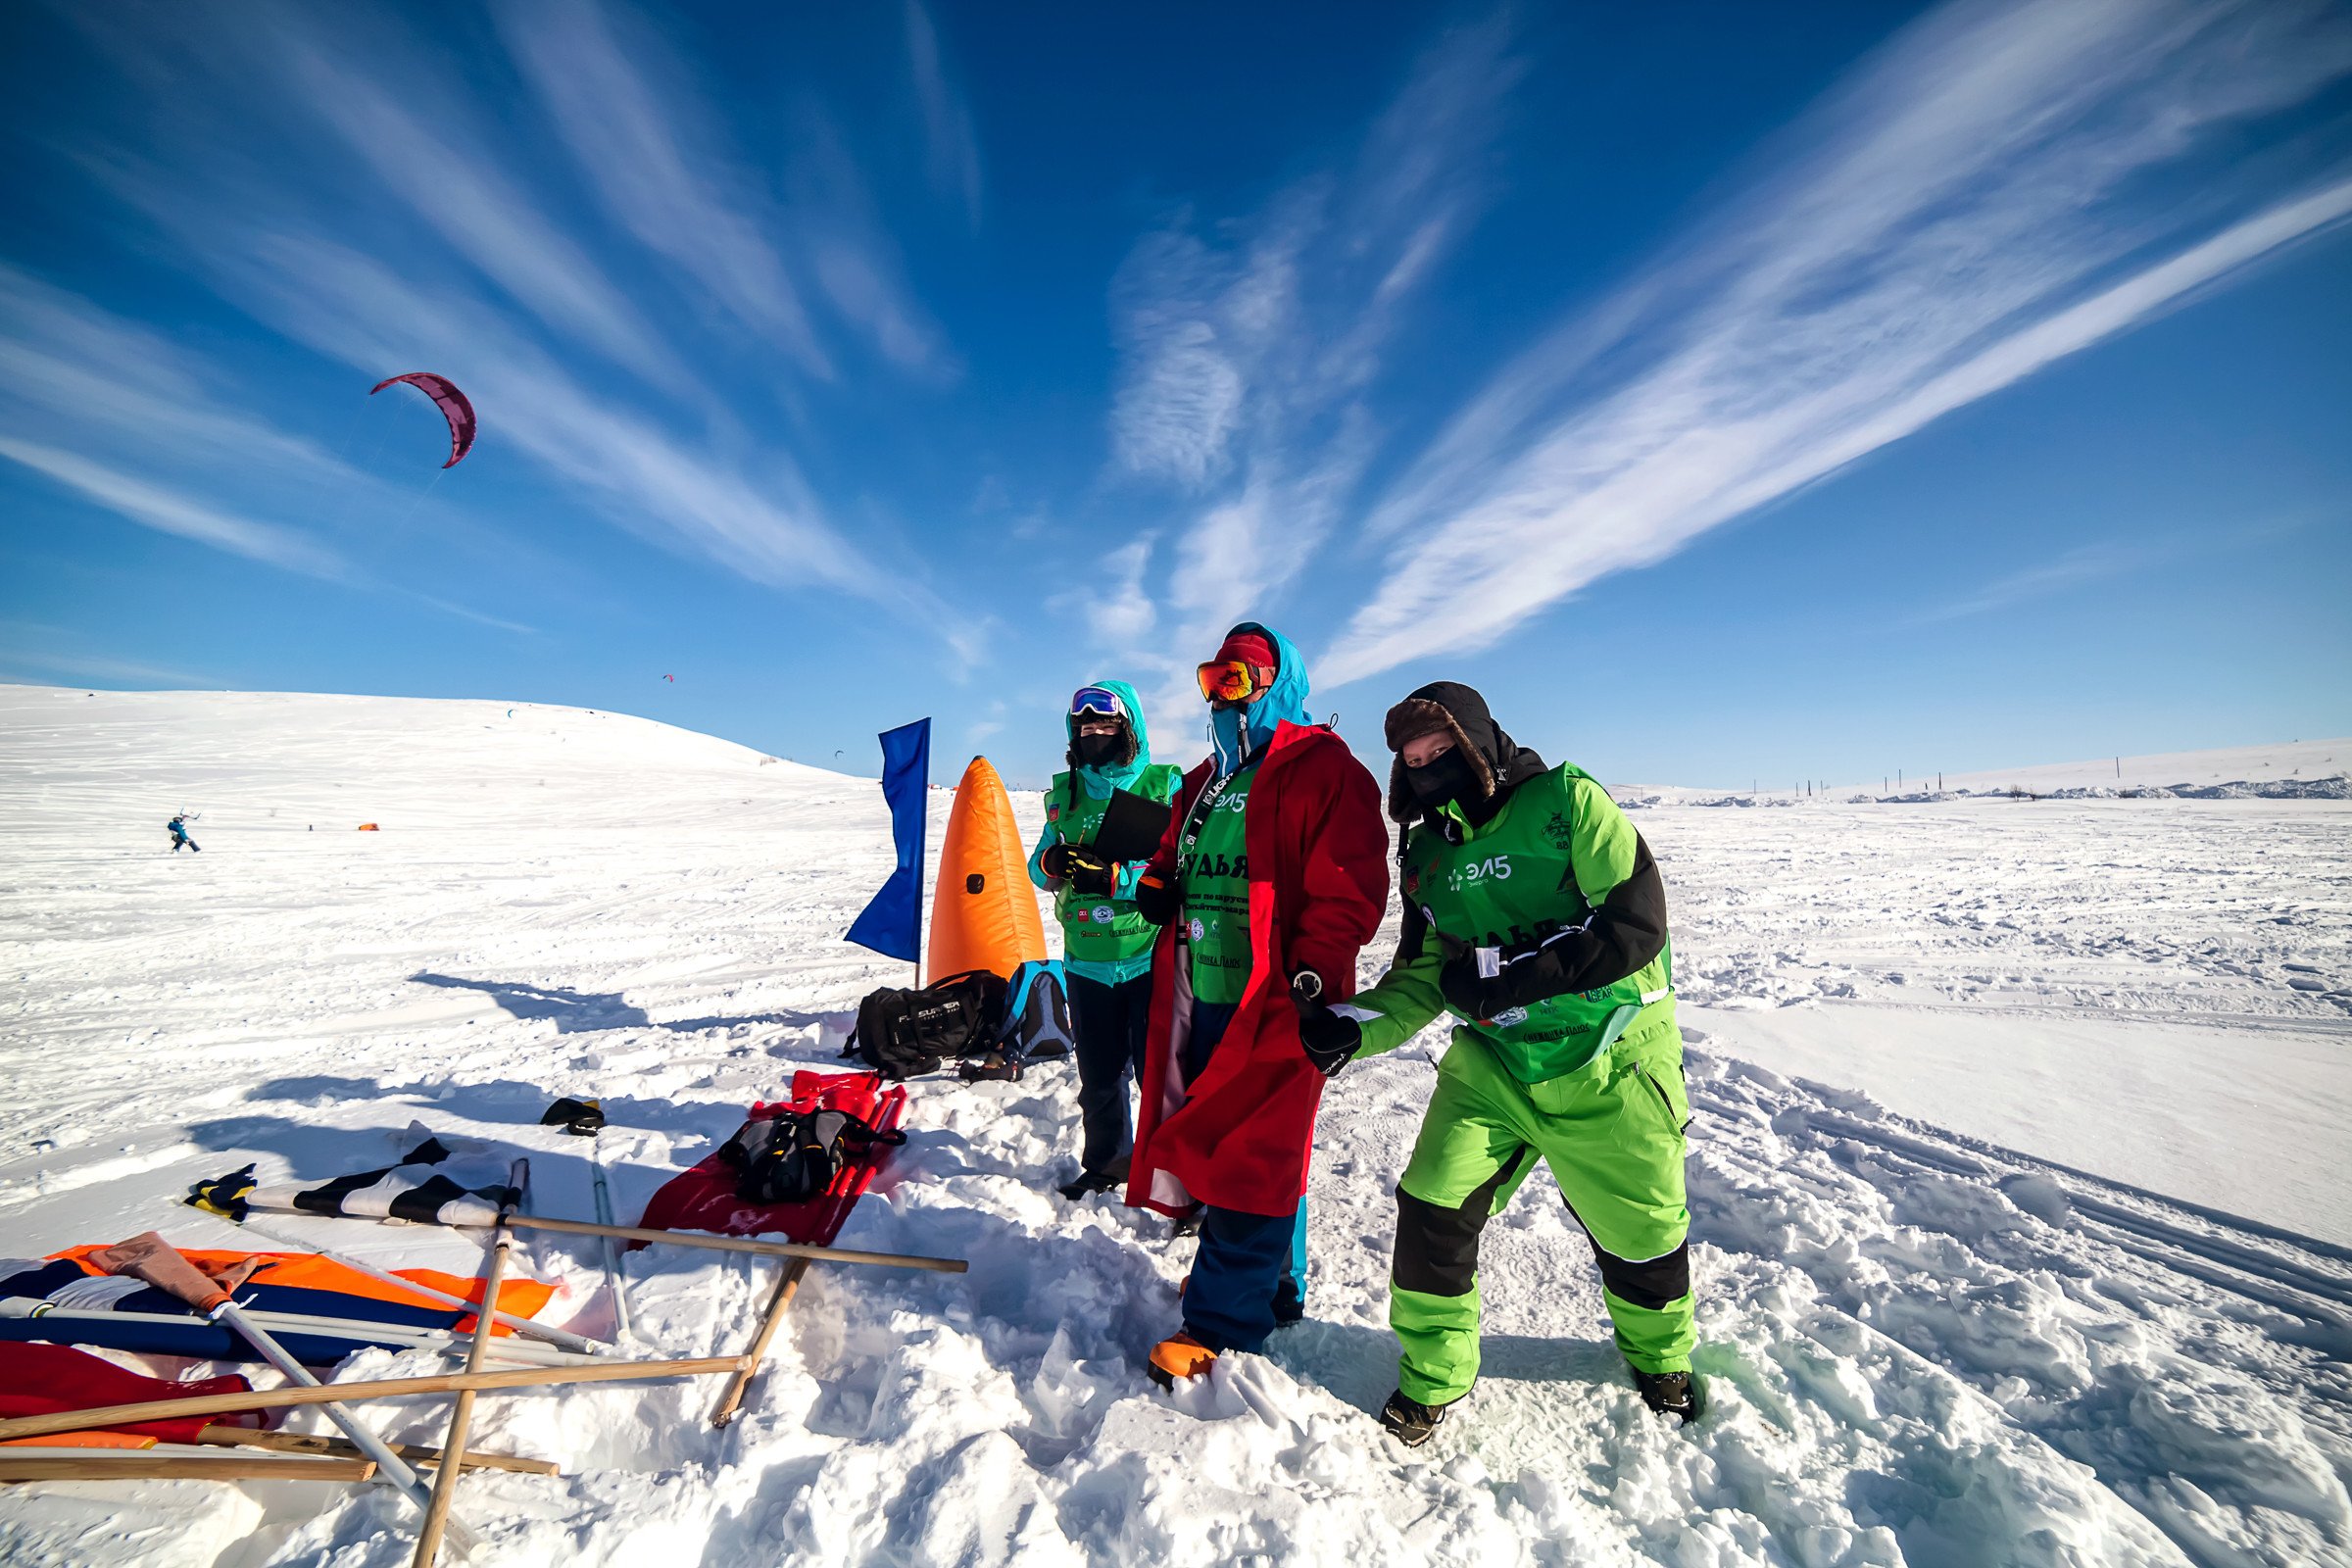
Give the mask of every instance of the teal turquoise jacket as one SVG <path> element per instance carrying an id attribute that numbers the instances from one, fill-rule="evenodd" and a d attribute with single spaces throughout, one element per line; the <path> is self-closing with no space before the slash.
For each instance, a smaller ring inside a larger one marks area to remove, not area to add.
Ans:
<path id="1" fill-rule="evenodd" d="M 1033 883 L 1057 892 L 1055 911 L 1065 933 L 1064 971 L 1103 984 L 1116 986 L 1151 970 L 1152 930 L 1133 909 L 1132 899 L 1144 861 L 1123 862 L 1116 870 L 1111 899 L 1086 898 L 1046 877 L 1040 862 L 1046 850 L 1062 839 L 1065 825 L 1086 824 L 1074 837 L 1083 838 L 1114 792 L 1122 789 L 1163 801 L 1172 797 L 1182 771 L 1152 763 L 1148 724 L 1133 687 L 1119 680 L 1091 683 L 1116 694 L 1127 710 L 1137 754 L 1126 763 L 1105 767 L 1079 766 L 1055 777 L 1047 794 L 1048 818 L 1028 860 Z M 1134 948 L 1132 955 L 1094 957 L 1080 954 L 1081 947 Z M 1074 743 L 1077 715 L 1065 715 L 1065 732 Z M 1106 903 L 1112 918 L 1106 930 L 1097 908 Z"/>

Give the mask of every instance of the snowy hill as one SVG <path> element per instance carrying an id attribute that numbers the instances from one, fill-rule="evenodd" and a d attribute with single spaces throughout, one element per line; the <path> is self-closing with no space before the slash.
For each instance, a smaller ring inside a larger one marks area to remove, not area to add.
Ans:
<path id="1" fill-rule="evenodd" d="M 87 832 L 113 822 L 145 828 L 184 805 L 214 833 L 346 831 L 372 819 L 385 831 L 561 827 L 601 830 L 661 819 L 706 823 L 779 792 L 804 805 L 827 785 L 846 790 L 854 781 L 645 718 L 538 705 L 300 694 L 111 692 L 0 686 L 0 760 L 37 761 L 63 748 L 84 765 L 48 771 L 34 827 Z"/>
<path id="2" fill-rule="evenodd" d="M 1690 1176 L 1709 1418 L 1688 1433 L 1650 1419 L 1622 1376 L 1582 1234 L 1540 1175 L 1487 1232 L 1488 1378 L 1431 1447 L 1407 1455 L 1369 1419 L 1395 1377 L 1384 1308 L 1395 1180 L 1431 1087 L 1433 1037 L 1342 1075 L 1327 1100 L 1314 1175 L 1309 1320 L 1186 1397 L 1157 1394 L 1138 1368 L 1175 1315 L 1190 1246 L 1107 1199 L 1073 1208 L 1051 1191 L 1074 1166 L 1075 1099 L 1061 1068 L 1010 1085 L 914 1084 L 913 1140 L 842 1245 L 969 1256 L 968 1276 L 812 1270 L 739 1424 L 713 1432 L 701 1385 L 500 1395 L 480 1404 L 477 1443 L 559 1460 L 564 1476 L 469 1476 L 459 1504 L 504 1564 L 628 1568 L 649 1562 L 1347 1564 L 2299 1564 L 2352 1561 L 2352 1228 L 2339 1168 L 2352 1109 L 2352 808 L 2332 801 L 1977 801 L 1737 812 L 1660 802 L 1638 816 L 1669 881 L 1696 1111 Z M 240 1232 L 174 1202 L 189 1182 L 241 1164 L 310 1175 L 386 1160 L 412 1120 L 528 1152 L 539 1212 L 590 1213 L 581 1144 L 534 1125 L 557 1095 L 603 1095 L 613 1128 L 599 1142 L 628 1212 L 801 1066 L 825 1066 L 855 1000 L 906 971 L 838 941 L 891 859 L 876 788 L 634 718 L 491 703 L 0 689 L 0 1254 L 26 1255 L 157 1226 L 184 1245 L 238 1246 Z M 0 1560 L 20 1563 L 405 1564 L 413 1538 L 399 1506 L 369 1492 L 155 1481 L 0 1490 Z M 644 1353 L 738 1348 L 773 1275 L 661 1248 L 628 1261 Z M 447 1233 L 300 1219 L 315 1237 L 378 1259 L 472 1270 L 477 1254 Z M 522 1262 L 563 1290 L 550 1315 L 610 1327 L 597 1254 L 538 1235 Z M 394 1437 L 436 1442 L 447 1405 L 368 1406 Z M 195 809 L 201 857 L 166 854 L 165 817 Z M 342 1376 L 437 1370 L 371 1351 Z"/>

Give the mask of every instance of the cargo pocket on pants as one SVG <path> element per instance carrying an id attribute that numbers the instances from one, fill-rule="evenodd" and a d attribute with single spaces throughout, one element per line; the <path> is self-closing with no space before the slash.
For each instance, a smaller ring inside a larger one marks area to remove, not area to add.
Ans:
<path id="1" fill-rule="evenodd" d="M 1678 1134 L 1686 1133 L 1691 1117 L 1682 1073 L 1677 1069 L 1672 1075 L 1677 1093 L 1670 1093 L 1660 1073 L 1644 1064 L 1636 1063 L 1636 1073 L 1654 1102 L 1662 1110 L 1670 1124 Z"/>

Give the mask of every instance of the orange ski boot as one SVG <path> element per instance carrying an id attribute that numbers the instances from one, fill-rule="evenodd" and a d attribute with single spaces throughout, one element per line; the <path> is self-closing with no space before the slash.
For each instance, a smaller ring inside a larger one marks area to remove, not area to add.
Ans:
<path id="1" fill-rule="evenodd" d="M 1151 1378 L 1162 1388 L 1172 1390 L 1178 1380 L 1187 1380 L 1205 1375 L 1216 1360 L 1216 1353 L 1188 1332 L 1179 1333 L 1155 1346 L 1151 1354 L 1148 1369 Z"/>

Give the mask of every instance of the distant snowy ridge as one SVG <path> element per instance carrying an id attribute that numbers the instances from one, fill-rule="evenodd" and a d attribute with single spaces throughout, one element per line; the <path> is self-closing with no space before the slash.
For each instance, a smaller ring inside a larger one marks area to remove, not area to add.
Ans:
<path id="1" fill-rule="evenodd" d="M 1743 792 L 1665 785 L 1623 785 L 1610 791 L 1621 805 L 1634 809 L 1667 805 L 1719 808 L 1772 807 L 1804 804 L 1930 804 L 1986 797 L 2044 800 L 2152 799 L 2226 800 L 2352 800 L 2352 737 L 2256 747 L 2104 759 L 1966 773 L 1893 775 L 1876 782 L 1759 788 Z"/>

